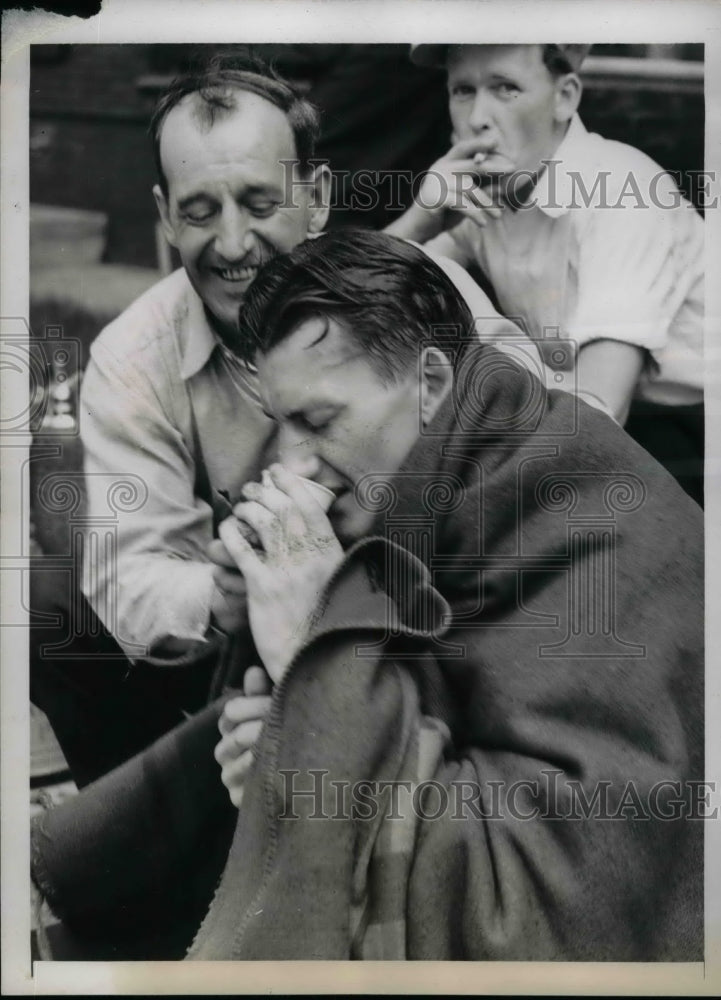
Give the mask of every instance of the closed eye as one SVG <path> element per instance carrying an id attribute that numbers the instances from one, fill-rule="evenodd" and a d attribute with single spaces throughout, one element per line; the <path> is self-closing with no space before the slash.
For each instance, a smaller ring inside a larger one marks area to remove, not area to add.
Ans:
<path id="1" fill-rule="evenodd" d="M 329 428 L 335 419 L 339 411 L 335 409 L 331 410 L 322 409 L 317 412 L 296 412 L 288 417 L 297 427 L 307 433 L 316 434 L 321 434 Z"/>
<path id="2" fill-rule="evenodd" d="M 275 213 L 279 207 L 279 203 L 274 201 L 269 201 L 267 202 L 258 202 L 250 204 L 249 209 L 254 216 L 261 218 L 269 217 Z"/>
<path id="3" fill-rule="evenodd" d="M 200 202 L 191 202 L 184 206 L 181 204 L 179 207 L 182 217 L 191 224 L 202 224 L 213 218 L 217 210 L 215 206 L 211 203 L 202 201 Z"/>
<path id="4" fill-rule="evenodd" d="M 302 416 L 298 418 L 298 422 L 304 429 L 316 434 L 321 433 L 329 427 L 331 423 L 331 418 L 322 419 L 312 418 Z"/>

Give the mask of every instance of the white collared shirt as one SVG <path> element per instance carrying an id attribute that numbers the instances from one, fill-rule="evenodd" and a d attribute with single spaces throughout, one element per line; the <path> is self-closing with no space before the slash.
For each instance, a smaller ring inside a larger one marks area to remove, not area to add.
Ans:
<path id="1" fill-rule="evenodd" d="M 703 220 L 690 203 L 682 198 L 672 178 L 639 149 L 587 132 L 577 114 L 524 206 L 515 211 L 506 208 L 483 229 L 468 219 L 427 243 L 425 248 L 450 257 L 465 266 L 475 261 L 491 281 L 504 314 L 523 326 L 539 346 L 546 362 L 552 367 L 565 353 L 553 350 L 558 337 L 575 343 L 575 350 L 564 355 L 572 360 L 577 349 L 596 339 L 617 339 L 647 349 L 656 364 L 645 367 L 635 394 L 651 401 L 673 405 L 701 402 L 703 385 Z"/>

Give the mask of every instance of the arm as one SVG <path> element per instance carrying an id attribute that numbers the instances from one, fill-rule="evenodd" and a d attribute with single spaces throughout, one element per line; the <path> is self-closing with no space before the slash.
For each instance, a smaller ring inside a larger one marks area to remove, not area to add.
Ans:
<path id="1" fill-rule="evenodd" d="M 206 634 L 216 593 L 213 576 L 215 568 L 208 560 L 205 551 L 212 538 L 212 513 L 208 505 L 194 495 L 194 460 L 167 402 L 162 399 L 146 367 L 118 361 L 103 344 L 97 343 L 84 378 L 81 399 L 81 431 L 84 445 L 89 524 L 85 547 L 84 590 L 92 606 L 130 657 L 177 664 L 191 660 L 207 647 Z M 111 546 L 102 542 L 110 524 Z M 132 484 L 123 494 L 122 482 Z"/>
<path id="2" fill-rule="evenodd" d="M 590 404 L 598 406 L 597 398 L 619 424 L 623 425 L 627 418 L 635 387 L 644 365 L 644 350 L 636 345 L 610 340 L 597 340 L 583 346 L 579 352 L 576 368 L 576 392 Z"/>
<path id="3" fill-rule="evenodd" d="M 614 205 L 612 191 L 609 205 L 586 209 L 578 216 L 577 303 L 567 322 L 565 335 L 578 343 L 578 389 L 600 397 L 618 422 L 624 424 L 639 377 L 645 365 L 654 365 L 668 347 L 672 323 L 696 274 L 697 262 L 694 249 L 699 243 L 700 218 L 686 203 L 675 209 L 648 203 L 641 211 L 628 204 Z M 666 202 L 674 182 L 666 175 L 658 175 L 658 180 L 667 187 L 661 192 Z"/>

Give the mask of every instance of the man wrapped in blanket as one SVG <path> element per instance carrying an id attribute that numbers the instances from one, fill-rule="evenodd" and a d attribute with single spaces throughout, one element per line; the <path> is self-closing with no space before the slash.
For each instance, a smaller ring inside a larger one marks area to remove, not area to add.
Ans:
<path id="1" fill-rule="evenodd" d="M 264 407 L 278 425 L 280 461 L 220 528 L 226 554 L 246 580 L 250 626 L 273 693 L 226 702 L 216 754 L 235 805 L 241 804 L 234 841 L 216 894 L 188 955 L 193 959 L 701 960 L 703 952 L 703 535 L 701 510 L 610 418 L 565 392 L 549 391 L 510 358 L 470 337 L 472 318 L 450 281 L 418 248 L 384 234 L 342 231 L 308 242 L 267 265 L 251 288 L 242 316 L 249 359 L 257 365 Z M 336 498 L 327 515 L 296 477 L 305 476 L 333 490 Z M 241 521 L 252 527 L 263 548 L 250 546 Z"/>

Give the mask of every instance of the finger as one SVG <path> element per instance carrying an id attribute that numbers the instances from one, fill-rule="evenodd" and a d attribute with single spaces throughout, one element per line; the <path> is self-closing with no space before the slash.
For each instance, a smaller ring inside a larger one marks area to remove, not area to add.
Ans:
<path id="1" fill-rule="evenodd" d="M 253 762 L 253 755 L 249 752 L 228 767 L 221 769 L 221 779 L 228 791 L 231 801 L 236 808 L 239 808 L 243 800 L 244 788 L 244 784 Z"/>
<path id="2" fill-rule="evenodd" d="M 457 142 L 453 145 L 444 158 L 448 160 L 454 160 L 468 158 L 472 159 L 477 154 L 481 154 L 486 155 L 488 151 L 488 140 L 480 136 L 474 136 Z"/>
<path id="3" fill-rule="evenodd" d="M 262 667 L 254 665 L 248 668 L 245 673 L 243 680 L 243 691 L 245 696 L 248 697 L 269 695 L 272 689 L 272 683 L 270 677 Z"/>
<path id="4" fill-rule="evenodd" d="M 257 577 L 263 570 L 263 564 L 251 546 L 241 533 L 235 517 L 231 517 L 220 523 L 218 530 L 220 538 L 237 567 L 244 576 L 250 575 Z"/>
<path id="5" fill-rule="evenodd" d="M 301 513 L 306 524 L 314 539 L 320 542 L 325 541 L 335 541 L 336 537 L 326 513 L 313 495 L 295 475 L 278 463 L 274 463 L 269 470 L 270 476 L 275 485 L 292 499 Z"/>
<path id="6" fill-rule="evenodd" d="M 240 755 L 254 746 L 260 735 L 264 720 L 256 719 L 249 722 L 245 722 L 235 727 L 232 731 L 225 734 L 215 748 L 214 755 L 217 762 L 222 766 L 237 759 Z"/>
<path id="7" fill-rule="evenodd" d="M 450 184 L 444 200 L 445 207 L 452 210 L 462 212 L 469 210 L 476 213 L 483 224 L 487 223 L 489 217 L 498 219 L 501 215 L 501 209 L 493 196 L 478 185 L 469 186 L 467 182 L 460 178 L 457 185 Z"/>
<path id="8" fill-rule="evenodd" d="M 244 578 L 237 569 L 230 570 L 220 566 L 216 566 L 213 570 L 213 579 L 216 586 L 223 594 L 233 597 L 246 595 L 247 590 Z"/>
<path id="9" fill-rule="evenodd" d="M 447 162 L 446 171 L 452 175 L 457 176 L 470 176 L 478 179 L 480 175 L 479 166 L 478 162 L 471 158 L 466 158 Z"/>
<path id="10" fill-rule="evenodd" d="M 242 784 L 253 764 L 254 756 L 251 750 L 246 750 L 242 755 L 226 764 L 221 769 L 221 778 L 226 787 L 233 785 Z"/>
<path id="11" fill-rule="evenodd" d="M 269 695 L 263 695 L 247 696 L 243 695 L 226 701 L 220 718 L 226 731 L 250 720 L 265 718 L 270 707 L 271 699 Z"/>
<path id="12" fill-rule="evenodd" d="M 463 195 L 473 204 L 487 211 L 492 217 L 497 218 L 501 216 L 501 210 L 497 203 L 489 193 L 480 187 L 474 187 L 463 191 Z"/>
<path id="13" fill-rule="evenodd" d="M 236 569 L 236 565 L 226 548 L 223 542 L 219 539 L 213 539 L 206 550 L 209 560 L 219 566 L 231 569 Z"/>
<path id="14" fill-rule="evenodd" d="M 290 506 L 290 497 L 277 487 L 264 469 L 262 482 L 251 482 L 244 485 L 241 491 L 248 501 L 255 501 L 277 516 L 285 516 Z M 236 506 L 241 507 L 242 503 Z"/>
<path id="15" fill-rule="evenodd" d="M 258 537 L 262 548 L 266 554 L 275 554 L 279 549 L 281 544 L 282 528 L 277 515 L 256 500 L 238 503 L 234 509 L 236 518 L 251 527 Z"/>
<path id="16" fill-rule="evenodd" d="M 497 209 L 490 210 L 484 206 L 480 206 L 465 194 L 461 197 L 460 204 L 454 205 L 454 210 L 463 216 L 470 219 L 481 228 L 487 226 L 492 218 L 498 218 L 501 212 Z"/>
<path id="17" fill-rule="evenodd" d="M 244 795 L 244 787 L 243 785 L 229 789 L 228 789 L 231 802 L 237 810 L 241 807 Z"/>

